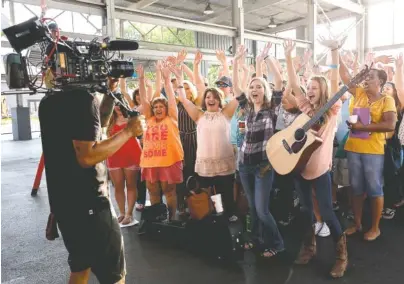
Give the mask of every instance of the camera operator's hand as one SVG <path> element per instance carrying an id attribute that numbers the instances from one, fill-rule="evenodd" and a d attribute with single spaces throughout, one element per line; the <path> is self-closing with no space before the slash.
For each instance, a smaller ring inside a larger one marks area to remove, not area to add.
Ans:
<path id="1" fill-rule="evenodd" d="M 125 131 L 129 132 L 133 137 L 137 137 L 143 135 L 143 130 L 141 121 L 139 118 L 139 116 L 134 117 L 130 118 L 125 129 Z"/>
<path id="2" fill-rule="evenodd" d="M 116 92 L 118 88 L 118 85 L 119 79 L 114 78 L 110 77 L 108 77 L 108 89 L 112 92 Z"/>

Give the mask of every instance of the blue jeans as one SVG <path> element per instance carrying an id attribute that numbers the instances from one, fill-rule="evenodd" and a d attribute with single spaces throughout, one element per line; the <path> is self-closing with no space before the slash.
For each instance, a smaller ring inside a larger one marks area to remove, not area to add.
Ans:
<path id="1" fill-rule="evenodd" d="M 342 229 L 339 221 L 333 210 L 332 203 L 332 193 L 331 180 L 330 173 L 328 172 L 313 180 L 307 180 L 300 176 L 297 177 L 297 182 L 296 186 L 299 192 L 301 200 L 301 204 L 303 208 L 303 213 L 305 217 L 305 227 L 306 225 L 308 230 L 313 224 L 315 219 L 313 213 L 312 190 L 313 186 L 316 193 L 316 198 L 318 202 L 319 207 L 321 216 L 323 222 L 326 222 L 330 230 L 332 236 L 335 241 L 338 241 L 342 234 Z"/>
<path id="2" fill-rule="evenodd" d="M 350 185 L 355 196 L 361 195 L 367 192 L 369 197 L 383 197 L 383 186 L 384 180 L 383 176 L 384 162 L 384 155 L 368 154 L 363 154 L 351 152 L 347 152 Z"/>
<path id="3" fill-rule="evenodd" d="M 276 223 L 272 215 L 269 210 L 270 197 L 274 175 L 274 171 L 272 169 L 266 168 L 270 164 L 266 163 L 259 165 L 247 165 L 239 164 L 239 170 L 240 178 L 249 203 L 251 226 L 251 233 L 253 241 L 262 240 L 267 249 L 268 248 L 279 250 L 284 250 L 284 245 L 283 240 Z M 262 226 L 262 230 L 260 230 L 260 222 Z"/>

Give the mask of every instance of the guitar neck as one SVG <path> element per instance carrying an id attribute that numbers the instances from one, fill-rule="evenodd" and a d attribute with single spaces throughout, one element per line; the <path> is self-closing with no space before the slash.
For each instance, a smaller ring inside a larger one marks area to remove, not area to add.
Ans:
<path id="1" fill-rule="evenodd" d="M 304 130 L 307 131 L 312 128 L 313 125 L 319 121 L 324 114 L 342 97 L 345 93 L 345 92 L 349 90 L 348 86 L 344 85 L 325 105 L 306 123 L 303 127 Z"/>

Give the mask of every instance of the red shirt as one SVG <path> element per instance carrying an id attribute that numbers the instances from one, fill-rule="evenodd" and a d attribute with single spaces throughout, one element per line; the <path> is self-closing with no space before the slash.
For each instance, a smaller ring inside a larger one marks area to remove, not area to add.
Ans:
<path id="1" fill-rule="evenodd" d="M 107 164 L 108 168 L 127 168 L 135 165 L 139 167 L 142 150 L 138 140 L 132 136 L 120 149 L 107 159 Z M 110 134 L 111 136 L 121 131 L 126 127 L 127 123 L 123 123 L 125 124 L 119 125 L 115 124 L 112 129 Z"/>

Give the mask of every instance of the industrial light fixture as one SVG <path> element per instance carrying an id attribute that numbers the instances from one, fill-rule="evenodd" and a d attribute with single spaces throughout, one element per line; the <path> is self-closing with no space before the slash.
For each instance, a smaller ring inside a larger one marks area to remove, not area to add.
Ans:
<path id="1" fill-rule="evenodd" d="M 277 26 L 278 25 L 274 22 L 274 18 L 271 18 L 269 25 L 268 23 L 268 28 L 276 28 Z"/>
<path id="2" fill-rule="evenodd" d="M 206 7 L 204 11 L 204 14 L 209 15 L 214 13 L 213 9 L 211 7 L 209 2 L 208 2 Z"/>

